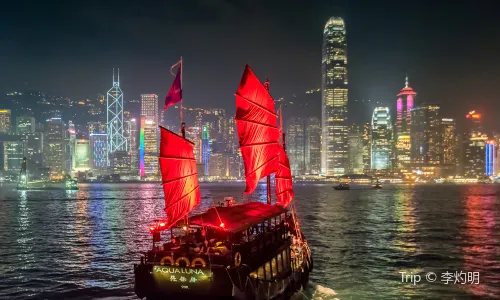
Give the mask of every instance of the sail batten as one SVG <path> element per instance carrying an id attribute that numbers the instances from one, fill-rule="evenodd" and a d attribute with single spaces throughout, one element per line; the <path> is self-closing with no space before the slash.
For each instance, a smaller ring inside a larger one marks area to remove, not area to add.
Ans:
<path id="1" fill-rule="evenodd" d="M 172 226 L 195 208 L 200 203 L 200 190 L 198 182 L 198 176 L 193 148 L 193 143 L 174 133 L 160 126 L 161 131 L 160 152 L 159 160 L 165 201 L 165 210 L 167 217 L 166 227 L 168 228 Z"/>
<path id="2" fill-rule="evenodd" d="M 286 207 L 293 201 L 294 197 L 292 178 L 292 174 L 291 171 L 288 157 L 283 147 L 280 144 L 279 149 L 279 159 L 278 170 L 275 177 L 276 185 L 276 189 L 277 203 L 285 207 Z"/>
<path id="3" fill-rule="evenodd" d="M 277 127 L 277 115 L 274 107 L 275 103 L 268 91 L 255 75 L 248 65 L 246 65 L 236 95 L 236 123 L 240 147 L 241 152 L 245 167 L 246 187 L 245 193 L 249 194 L 254 191 L 260 179 L 269 175 L 277 171 L 278 167 L 278 150 L 279 130 Z"/>

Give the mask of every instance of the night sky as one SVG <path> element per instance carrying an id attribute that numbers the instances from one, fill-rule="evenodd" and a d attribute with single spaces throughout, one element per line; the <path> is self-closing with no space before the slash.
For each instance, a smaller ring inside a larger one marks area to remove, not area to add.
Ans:
<path id="1" fill-rule="evenodd" d="M 476 108 L 482 111 L 491 128 L 500 112 L 498 87 L 500 83 L 500 20 L 497 6 L 458 1 L 438 5 L 433 1 L 262 1 L 258 0 L 230 1 L 219 0 L 137 1 L 116 1 L 10 1 L 0 9 L 0 92 L 33 89 L 78 99 L 106 92 L 112 85 L 112 68 L 120 67 L 121 84 L 126 99 L 138 99 L 140 93 L 157 93 L 163 99 L 173 79 L 168 70 L 182 55 L 184 59 L 184 98 L 186 106 L 233 107 L 235 93 L 245 62 L 249 64 L 261 79 L 270 78 L 273 97 L 285 97 L 321 86 L 321 51 L 323 26 L 330 16 L 343 16 L 347 25 L 349 76 L 349 100 L 362 99 L 382 102 L 394 108 L 397 94 L 404 84 L 405 71 L 410 75 L 410 84 L 417 92 L 417 105 L 423 102 L 441 104 L 444 116 L 463 118 L 469 109 Z M 351 113 L 370 115 L 369 108 L 351 106 Z"/>

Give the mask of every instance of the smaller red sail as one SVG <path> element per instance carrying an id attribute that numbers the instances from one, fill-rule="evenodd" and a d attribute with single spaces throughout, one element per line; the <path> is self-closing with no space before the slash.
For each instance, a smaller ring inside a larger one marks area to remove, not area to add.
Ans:
<path id="1" fill-rule="evenodd" d="M 262 84 L 252 71 L 248 65 L 246 65 L 236 95 L 236 122 L 240 147 L 245 167 L 246 187 L 245 193 L 249 194 L 254 191 L 260 179 L 269 175 L 277 170 L 278 166 L 278 147 L 279 131 L 277 127 L 277 115 L 275 114 L 274 101 L 267 90 Z"/>
<path id="2" fill-rule="evenodd" d="M 276 187 L 277 203 L 283 207 L 287 207 L 291 202 L 294 198 L 293 186 L 292 181 L 292 175 L 289 160 L 287 155 L 282 146 L 279 146 L 279 165 L 278 170 L 275 175 Z"/>
<path id="3" fill-rule="evenodd" d="M 165 211 L 167 215 L 166 229 L 170 227 L 194 209 L 200 202 L 200 192 L 198 180 L 198 176 L 193 149 L 194 144 L 180 136 L 160 126 L 161 131 L 160 152 L 159 160 L 165 201 Z"/>

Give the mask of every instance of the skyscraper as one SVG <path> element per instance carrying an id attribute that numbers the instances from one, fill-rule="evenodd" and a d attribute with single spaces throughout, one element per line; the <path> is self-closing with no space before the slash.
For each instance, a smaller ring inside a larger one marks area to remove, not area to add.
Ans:
<path id="1" fill-rule="evenodd" d="M 44 141 L 44 148 L 43 152 L 45 157 L 45 166 L 49 168 L 51 175 L 61 175 L 64 173 L 66 164 L 66 135 L 65 125 L 61 118 L 52 118 L 47 120 L 47 122 L 44 127 L 45 128 Z"/>
<path id="2" fill-rule="evenodd" d="M 371 131 L 371 127 L 370 123 L 365 123 L 363 129 L 363 159 L 364 173 L 366 173 L 370 172 L 371 168 L 371 144 L 372 140 Z"/>
<path id="3" fill-rule="evenodd" d="M 160 117 L 158 111 L 158 95 L 154 94 L 141 94 L 141 116 L 145 116 L 147 121 L 148 120 L 152 120 L 156 125 L 159 125 Z"/>
<path id="4" fill-rule="evenodd" d="M 141 116 L 140 148 L 140 173 L 141 177 L 145 177 L 147 179 L 154 179 L 159 174 L 158 157 L 158 139 L 157 137 L 158 127 L 154 121 L 146 118 L 145 116 Z"/>
<path id="5" fill-rule="evenodd" d="M 387 170 L 391 169 L 392 152 L 393 130 L 391 121 L 390 112 L 388 107 L 376 107 L 373 113 L 371 128 L 371 134 L 372 138 L 371 145 L 371 169 L 380 170 Z"/>
<path id="6" fill-rule="evenodd" d="M 0 133 L 7 133 L 10 131 L 11 123 L 11 110 L 9 109 L 0 109 Z"/>
<path id="7" fill-rule="evenodd" d="M 358 125 L 353 125 L 349 131 L 349 173 L 356 174 L 363 174 L 364 167 L 363 164 L 363 134 Z"/>
<path id="8" fill-rule="evenodd" d="M 486 144 L 488 140 L 488 136 L 483 131 L 481 120 L 483 116 L 475 111 L 471 111 L 465 117 L 471 121 L 468 125 L 468 130 L 464 137 L 462 146 L 463 152 L 463 172 L 466 177 L 474 178 L 478 177 L 485 176 L 486 172 L 485 166 L 486 164 Z"/>
<path id="9" fill-rule="evenodd" d="M 306 142 L 305 124 L 303 119 L 299 118 L 291 118 L 288 122 L 287 128 L 286 143 L 287 152 L 290 162 L 290 167 L 293 175 L 304 175 L 306 168 L 305 162 L 306 164 L 306 146 L 305 142 Z"/>
<path id="10" fill-rule="evenodd" d="M 439 111 L 440 107 L 436 105 L 423 105 L 420 107 L 414 108 L 410 110 L 411 116 L 410 130 L 411 138 L 411 163 L 414 165 L 431 165 L 440 164 L 442 160 L 442 141 L 440 131 L 440 124 Z"/>
<path id="11" fill-rule="evenodd" d="M 209 131 L 209 126 L 205 124 L 203 125 L 202 126 L 202 130 L 201 134 L 202 138 L 202 162 L 204 165 L 204 172 L 205 176 L 211 175 L 209 173 L 209 164 L 211 153 L 211 149 Z"/>
<path id="12" fill-rule="evenodd" d="M 344 20 L 338 17 L 331 17 L 324 27 L 322 54 L 322 137 L 321 170 L 322 174 L 329 176 L 341 175 L 346 173 L 348 168 L 348 138 L 347 115 L 348 94 L 347 63 L 347 53 L 346 32 Z"/>
<path id="13" fill-rule="evenodd" d="M 159 134 L 158 127 L 158 122 L 160 118 L 158 112 L 158 96 L 155 94 L 141 94 L 141 122 L 140 145 L 140 176 L 152 179 L 159 174 L 158 157 Z"/>
<path id="14" fill-rule="evenodd" d="M 486 165 L 485 167 L 486 171 L 486 176 L 497 176 L 497 169 L 496 142 L 493 140 L 488 140 L 486 144 L 486 157 L 485 155 Z"/>
<path id="15" fill-rule="evenodd" d="M 319 118 L 315 117 L 311 117 L 307 119 L 306 129 L 306 155 L 305 153 L 306 161 L 306 174 L 320 174 L 321 170 L 321 123 Z"/>
<path id="16" fill-rule="evenodd" d="M 442 118 L 440 124 L 440 131 L 442 146 L 441 164 L 442 164 L 444 169 L 448 170 L 446 175 L 451 176 L 456 174 L 457 168 L 459 162 L 458 151 L 458 138 L 455 121 L 454 119 L 446 118 Z"/>
<path id="17" fill-rule="evenodd" d="M 72 169 L 78 172 L 82 172 L 90 170 L 91 166 L 91 162 L 90 139 L 75 139 L 74 144 L 72 156 Z"/>
<path id="18" fill-rule="evenodd" d="M 16 117 L 16 133 L 22 135 L 31 134 L 35 133 L 35 118 L 31 117 L 23 116 L 19 116 L 21 117 Z"/>
<path id="19" fill-rule="evenodd" d="M 410 87 L 409 88 L 408 76 L 405 77 L 405 87 L 401 90 L 397 96 L 396 117 L 396 124 L 395 128 L 396 134 L 396 164 L 398 169 L 406 168 L 410 162 L 411 144 L 410 132 L 411 110 L 414 106 L 414 97 L 416 96 L 416 92 Z"/>
<path id="20" fill-rule="evenodd" d="M 96 132 L 89 134 L 90 148 L 90 154 L 91 168 L 93 173 L 94 172 L 96 176 L 97 174 L 101 175 L 106 172 L 107 166 L 107 149 L 106 145 L 107 141 L 107 133 L 100 133 Z"/>
<path id="21" fill-rule="evenodd" d="M 130 120 L 129 125 L 129 142 L 131 158 L 131 171 L 134 176 L 138 176 L 138 167 L 139 169 L 138 160 L 138 153 L 137 132 L 137 122 L 135 118 L 134 118 Z"/>
<path id="22" fill-rule="evenodd" d="M 123 93 L 120 87 L 119 81 L 119 68 L 118 71 L 118 80 L 115 82 L 114 69 L 113 70 L 113 86 L 107 93 L 107 150 L 108 166 L 111 166 L 110 159 L 112 154 L 117 151 L 127 151 L 127 141 L 123 133 L 124 130 L 123 125 Z"/>

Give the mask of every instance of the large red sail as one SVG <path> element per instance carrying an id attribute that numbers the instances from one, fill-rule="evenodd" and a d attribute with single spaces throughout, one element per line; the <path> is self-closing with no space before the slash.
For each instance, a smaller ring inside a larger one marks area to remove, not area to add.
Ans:
<path id="1" fill-rule="evenodd" d="M 294 197 L 293 187 L 292 182 L 292 175 L 289 160 L 287 155 L 282 146 L 279 146 L 279 165 L 277 173 L 275 175 L 276 187 L 277 203 L 285 207 L 286 207 L 290 204 Z"/>
<path id="2" fill-rule="evenodd" d="M 277 171 L 278 165 L 278 147 L 279 131 L 277 127 L 277 117 L 274 107 L 274 101 L 266 89 L 252 71 L 247 64 L 245 69 L 236 94 L 236 122 L 241 153 L 244 161 L 246 180 L 246 188 L 245 193 L 249 194 L 254 191 L 260 179 L 269 175 Z"/>
<path id="3" fill-rule="evenodd" d="M 200 193 L 198 181 L 198 176 L 192 143 L 178 135 L 160 126 L 161 130 L 160 153 L 159 160 L 165 199 L 165 210 L 167 217 L 166 228 L 170 227 L 195 208 L 200 203 Z"/>

